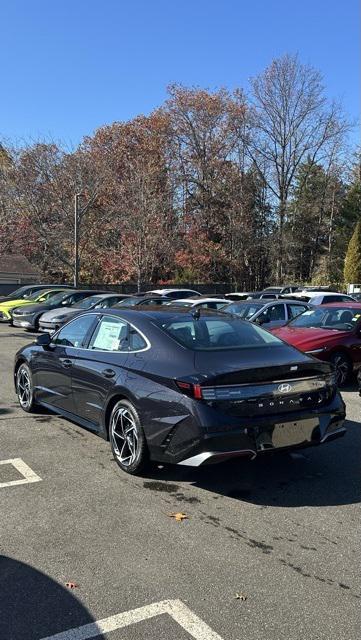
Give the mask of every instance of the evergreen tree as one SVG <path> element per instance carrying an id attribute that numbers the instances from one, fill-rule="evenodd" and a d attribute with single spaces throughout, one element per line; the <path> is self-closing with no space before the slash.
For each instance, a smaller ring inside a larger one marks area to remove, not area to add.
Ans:
<path id="1" fill-rule="evenodd" d="M 359 221 L 356 226 L 353 234 L 349 243 L 345 259 L 344 274 L 345 283 L 352 283 L 357 284 L 361 283 L 361 221 Z"/>

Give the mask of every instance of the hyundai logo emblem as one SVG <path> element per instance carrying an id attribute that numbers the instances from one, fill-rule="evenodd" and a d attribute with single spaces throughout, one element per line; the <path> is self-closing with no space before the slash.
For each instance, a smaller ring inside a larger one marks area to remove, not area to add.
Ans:
<path id="1" fill-rule="evenodd" d="M 288 393 L 292 390 L 292 386 L 291 385 L 287 383 L 283 383 L 278 386 L 278 391 L 281 393 Z"/>

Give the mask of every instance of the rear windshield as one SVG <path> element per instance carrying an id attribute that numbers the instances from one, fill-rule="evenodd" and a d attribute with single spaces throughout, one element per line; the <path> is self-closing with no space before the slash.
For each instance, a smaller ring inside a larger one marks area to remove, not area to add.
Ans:
<path id="1" fill-rule="evenodd" d="M 279 346 L 283 344 L 279 339 L 255 325 L 241 321 L 236 318 L 200 317 L 199 319 L 193 318 L 178 317 L 165 321 L 156 323 L 170 336 L 182 345 L 193 350 L 228 350 L 254 347 Z"/>

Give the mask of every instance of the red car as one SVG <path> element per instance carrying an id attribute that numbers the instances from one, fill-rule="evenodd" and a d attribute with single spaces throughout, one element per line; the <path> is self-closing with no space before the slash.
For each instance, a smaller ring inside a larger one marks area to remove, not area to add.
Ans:
<path id="1" fill-rule="evenodd" d="M 361 368 L 361 303 L 336 303 L 316 306 L 312 309 L 306 311 L 283 327 L 269 330 L 274 334 L 291 345 L 308 354 L 330 362 L 335 366 L 338 386 L 342 386 L 346 384 L 352 372 Z"/>

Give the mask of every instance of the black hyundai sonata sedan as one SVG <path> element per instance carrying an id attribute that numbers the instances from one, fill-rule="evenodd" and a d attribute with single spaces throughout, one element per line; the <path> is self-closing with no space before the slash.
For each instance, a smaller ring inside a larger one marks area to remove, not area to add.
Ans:
<path id="1" fill-rule="evenodd" d="M 344 435 L 345 406 L 336 388 L 331 365 L 309 357 L 257 326 L 229 314 L 199 310 L 139 307 L 133 309 L 116 309 L 85 312 L 50 336 L 46 333 L 16 354 L 14 376 L 16 390 L 21 407 L 26 411 L 31 411 L 42 405 L 108 438 L 116 461 L 124 471 L 135 474 L 143 470 L 149 460 L 197 466 L 207 462 L 217 462 L 236 456 L 254 456 L 278 449 L 316 445 Z"/>

